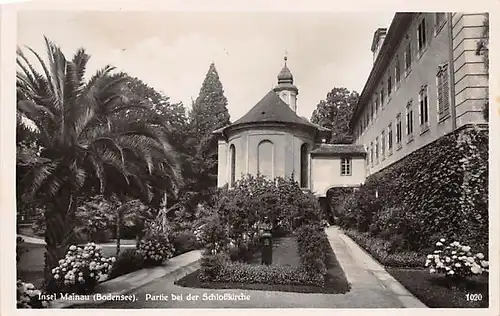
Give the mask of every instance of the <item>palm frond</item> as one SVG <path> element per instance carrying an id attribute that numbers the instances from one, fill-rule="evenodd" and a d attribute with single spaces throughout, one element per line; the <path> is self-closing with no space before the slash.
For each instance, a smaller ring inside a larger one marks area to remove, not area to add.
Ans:
<path id="1" fill-rule="evenodd" d="M 85 52 L 85 49 L 81 48 L 75 53 L 75 54 L 72 60 L 76 67 L 76 76 L 79 83 L 79 87 L 83 89 L 84 83 L 84 78 L 87 64 L 90 59 L 91 56 Z"/>

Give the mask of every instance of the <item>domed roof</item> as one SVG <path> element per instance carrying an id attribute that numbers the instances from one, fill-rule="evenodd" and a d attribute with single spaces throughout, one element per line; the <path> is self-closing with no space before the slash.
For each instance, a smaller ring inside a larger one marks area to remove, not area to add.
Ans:
<path id="1" fill-rule="evenodd" d="M 278 75 L 277 77 L 278 79 L 278 84 L 287 84 L 285 83 L 293 84 L 293 76 L 291 72 L 287 66 L 286 61 L 287 61 L 287 57 L 284 58 L 285 62 L 285 63 L 282 69 Z"/>
<path id="2" fill-rule="evenodd" d="M 293 84 L 293 76 L 292 74 L 286 65 L 284 65 L 284 66 L 278 75 L 278 84 L 287 83 Z"/>

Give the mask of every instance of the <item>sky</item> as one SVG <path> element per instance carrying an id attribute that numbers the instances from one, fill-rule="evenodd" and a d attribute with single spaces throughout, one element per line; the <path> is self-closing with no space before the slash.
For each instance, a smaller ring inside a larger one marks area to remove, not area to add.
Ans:
<path id="1" fill-rule="evenodd" d="M 224 88 L 232 121 L 236 120 L 249 110 L 277 84 L 277 75 L 283 66 L 285 53 L 288 58 L 287 64 L 294 77 L 294 83 L 299 89 L 297 114 L 309 118 L 317 105 L 333 87 L 343 87 L 361 93 L 374 61 L 370 49 L 374 31 L 380 27 L 389 27 L 395 12 L 244 12 L 126 11 L 20 11 L 17 16 L 18 26 L 17 38 L 19 47 L 28 46 L 45 55 L 44 35 L 60 46 L 66 56 L 71 57 L 79 47 L 84 47 L 91 56 L 88 69 L 88 76 L 108 64 L 139 78 L 156 89 L 165 93 L 174 102 L 182 101 L 188 109 L 191 105 L 191 100 L 196 98 L 211 62 L 214 62 Z"/>

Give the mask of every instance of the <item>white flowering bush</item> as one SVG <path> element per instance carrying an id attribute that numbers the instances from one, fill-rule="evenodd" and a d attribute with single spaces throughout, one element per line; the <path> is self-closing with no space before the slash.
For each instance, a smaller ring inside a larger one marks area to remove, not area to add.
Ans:
<path id="1" fill-rule="evenodd" d="M 168 238 L 168 237 L 162 234 L 157 234 L 159 235 L 151 236 L 141 241 L 137 250 L 138 253 L 143 256 L 145 265 L 160 265 L 168 259 L 172 257 L 174 250 L 172 244 Z"/>
<path id="2" fill-rule="evenodd" d="M 32 283 L 25 283 L 18 279 L 17 284 L 17 308 L 45 308 L 49 307 L 49 302 L 41 298 L 42 291 L 36 289 Z"/>
<path id="3" fill-rule="evenodd" d="M 55 281 L 60 292 L 75 293 L 85 293 L 92 292 L 94 288 L 97 284 L 101 277 L 107 275 L 115 261 L 115 257 L 106 258 L 102 255 L 102 251 L 101 247 L 92 242 L 87 244 L 83 247 L 71 245 L 64 259 L 59 260 L 59 265 L 52 270 L 52 274 Z"/>
<path id="4" fill-rule="evenodd" d="M 428 254 L 425 266 L 429 268 L 429 273 L 439 273 L 443 274 L 447 277 L 457 279 L 462 279 L 472 275 L 480 275 L 484 273 L 488 273 L 489 264 L 483 253 L 473 253 L 471 247 L 466 245 L 461 245 L 458 241 L 454 241 L 446 246 L 446 238 L 441 238 L 436 244 L 436 249 L 433 254 Z"/>

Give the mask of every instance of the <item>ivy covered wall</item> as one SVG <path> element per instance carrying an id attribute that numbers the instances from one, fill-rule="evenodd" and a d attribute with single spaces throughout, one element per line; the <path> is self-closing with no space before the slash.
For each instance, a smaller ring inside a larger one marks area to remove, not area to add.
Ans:
<path id="1" fill-rule="evenodd" d="M 419 250 L 427 248 L 433 244 L 438 237 L 452 238 L 487 252 L 488 246 L 488 129 L 472 124 L 440 138 L 434 142 L 412 153 L 403 159 L 368 177 L 365 183 L 358 191 L 354 192 L 338 205 L 331 207 L 339 210 L 338 218 L 342 226 L 356 229 L 362 232 L 366 231 L 394 242 L 393 250 Z"/>

